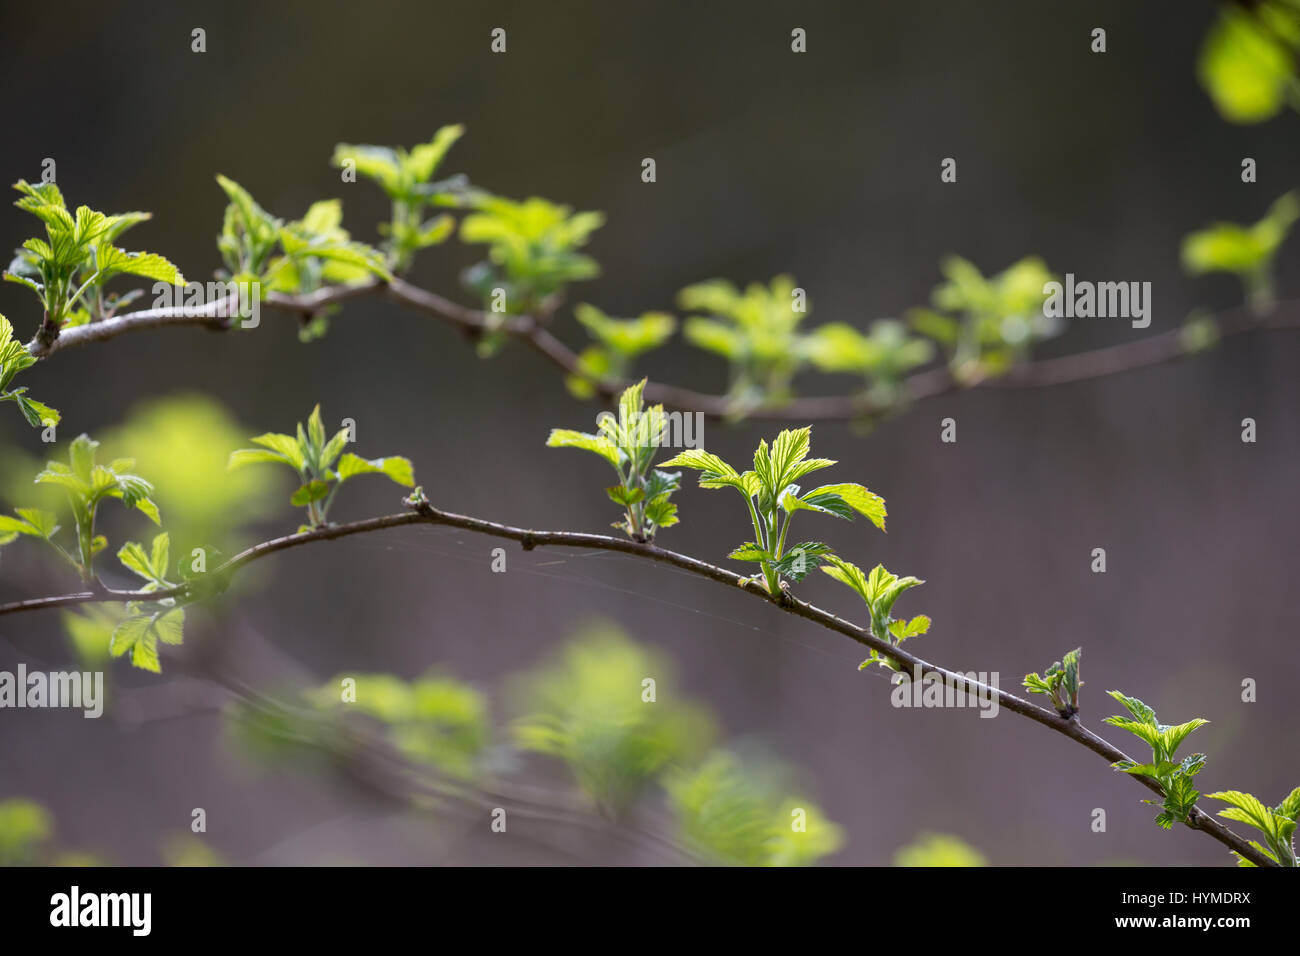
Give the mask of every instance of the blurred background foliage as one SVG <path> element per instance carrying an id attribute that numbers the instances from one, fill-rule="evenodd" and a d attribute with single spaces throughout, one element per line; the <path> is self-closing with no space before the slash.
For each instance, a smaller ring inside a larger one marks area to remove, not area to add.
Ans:
<path id="1" fill-rule="evenodd" d="M 1221 4 L 1218 18 L 1206 36 L 1198 62 L 1199 78 L 1222 116 L 1232 122 L 1246 124 L 1268 120 L 1286 108 L 1300 109 L 1300 85 L 1295 72 L 1296 57 L 1300 55 L 1300 3 L 1295 0 L 1230 0 Z"/>
<path id="2" fill-rule="evenodd" d="M 984 855 L 960 837 L 946 834 L 923 833 L 912 843 L 899 849 L 894 856 L 894 865 L 904 867 L 981 867 L 987 864 Z"/>
<path id="3" fill-rule="evenodd" d="M 54 842 L 55 826 L 52 816 L 42 804 L 26 799 L 13 798 L 0 801 L 0 866 L 101 866 L 101 861 L 92 854 L 77 850 L 60 850 Z"/>
<path id="4" fill-rule="evenodd" d="M 637 643 L 612 622 L 593 621 L 580 628 L 571 639 L 532 669 L 512 675 L 504 685 L 505 710 L 519 714 L 501 733 L 494 729 L 486 694 L 445 674 L 405 681 L 390 674 L 341 675 L 301 694 L 305 710 L 248 699 L 231 710 L 229 728 L 244 753 L 270 764 L 305 755 L 319 768 L 348 766 L 363 750 L 373 756 L 375 741 L 392 747 L 429 786 L 417 792 L 440 808 L 451 802 L 510 794 L 512 778 L 527 770 L 526 753 L 556 758 L 587 808 L 614 827 L 641 826 L 640 819 L 667 811 L 673 821 L 662 835 L 695 860 L 734 865 L 811 866 L 844 845 L 845 832 L 806 797 L 807 777 L 768 754 L 713 750 L 717 721 L 708 706 L 683 696 L 670 659 Z M 528 785 L 530 813 L 566 806 L 562 792 L 540 799 L 538 786 Z"/>
<path id="5" fill-rule="evenodd" d="M 511 694 L 524 714 L 514 725 L 515 742 L 523 749 L 558 757 L 568 766 L 578 784 L 602 812 L 617 817 L 666 767 L 695 761 L 715 736 L 712 718 L 701 705 L 682 699 L 669 660 L 634 643 L 613 624 L 591 624 L 538 670 L 517 677 Z M 647 701 L 643 680 L 654 680 L 655 698 Z"/>

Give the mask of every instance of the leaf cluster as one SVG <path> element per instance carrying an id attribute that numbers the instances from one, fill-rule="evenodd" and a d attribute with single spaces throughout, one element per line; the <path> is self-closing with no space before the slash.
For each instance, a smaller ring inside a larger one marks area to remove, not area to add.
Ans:
<path id="1" fill-rule="evenodd" d="M 434 767 L 454 777 L 468 779 L 478 775 L 491 741 L 487 701 L 483 694 L 467 684 L 441 674 L 430 674 L 412 681 L 406 681 L 389 674 L 339 675 L 307 693 L 308 700 L 320 711 L 335 715 L 354 709 L 383 724 L 386 737 L 397 750 L 416 762 Z M 354 680 L 355 702 L 342 703 L 340 691 L 344 677 Z"/>
<path id="2" fill-rule="evenodd" d="M 100 504 L 109 499 L 117 499 L 127 506 L 140 511 L 157 525 L 161 520 L 150 483 L 132 472 L 135 460 L 124 458 L 114 460 L 105 465 L 96 461 L 99 444 L 83 434 L 69 443 L 69 462 L 50 461 L 36 477 L 36 483 L 60 487 L 65 491 L 74 522 L 76 537 L 76 549 L 66 549 L 53 539 L 60 528 L 55 513 L 31 508 L 15 509 L 16 517 L 0 516 L 0 545 L 8 544 L 21 534 L 46 541 L 75 568 L 84 582 L 94 581 L 93 559 L 108 543 L 106 537 L 95 534 L 95 521 Z"/>
<path id="3" fill-rule="evenodd" d="M 1078 713 L 1078 692 L 1083 683 L 1079 677 L 1081 648 L 1077 648 L 1064 655 L 1062 660 L 1053 663 L 1042 677 L 1036 672 L 1025 675 L 1023 684 L 1030 693 L 1044 694 L 1049 696 L 1058 714 L 1067 719 Z"/>
<path id="4" fill-rule="evenodd" d="M 364 474 L 383 474 L 402 487 L 414 487 L 413 467 L 408 458 L 397 456 L 365 459 L 344 450 L 348 442 L 348 429 L 342 429 L 327 440 L 319 405 L 310 414 L 306 428 L 299 422 L 295 435 L 268 433 L 249 439 L 261 447 L 236 450 L 229 455 L 228 470 L 258 463 L 276 463 L 286 465 L 295 471 L 302 483 L 290 498 L 291 505 L 306 507 L 307 521 L 297 530 L 308 531 L 327 525 L 328 511 L 340 486 L 353 477 Z"/>
<path id="5" fill-rule="evenodd" d="M 418 251 L 445 241 L 454 229 L 454 220 L 447 213 L 426 219 L 425 214 L 430 207 L 456 205 L 466 188 L 463 175 L 436 182 L 433 177 L 451 147 L 465 133 L 462 125 L 448 125 L 440 128 L 430 141 L 410 148 L 367 145 L 339 144 L 334 148 L 333 165 L 342 168 L 352 165 L 359 174 L 377 183 L 390 198 L 392 207 L 390 222 L 380 224 L 379 231 L 385 238 L 385 259 L 389 268 L 396 272 L 406 271 Z"/>
<path id="6" fill-rule="evenodd" d="M 640 355 L 663 345 L 675 333 L 676 321 L 672 315 L 662 312 L 646 312 L 636 318 L 624 319 L 611 317 L 592 305 L 581 303 L 575 306 L 575 315 L 594 341 L 578 355 L 578 373 L 566 377 L 566 386 L 575 397 L 590 398 L 595 394 L 595 384 L 604 381 L 623 381 L 630 377 L 633 361 Z"/>
<path id="7" fill-rule="evenodd" d="M 578 448 L 594 453 L 609 463 L 619 476 L 619 483 L 606 489 L 609 498 L 624 509 L 624 517 L 613 525 L 637 541 L 651 541 L 658 529 L 678 524 L 677 506 L 669 500 L 679 486 L 680 472 L 673 473 L 651 467 L 653 460 L 664 441 L 668 423 L 662 405 L 644 406 L 643 392 L 646 382 L 642 381 L 624 390 L 619 400 L 617 414 L 604 413 L 600 416 L 596 434 L 566 429 L 552 429 L 546 446 Z"/>
<path id="8" fill-rule="evenodd" d="M 574 212 L 571 208 L 536 197 L 518 201 L 474 190 L 464 203 L 471 210 L 460 223 L 460 239 L 466 243 L 487 245 L 488 258 L 465 271 L 464 283 L 487 303 L 492 303 L 494 290 L 505 291 L 504 314 L 524 314 L 553 309 L 563 288 L 571 282 L 596 278 L 600 270 L 595 260 L 579 251 L 586 244 L 593 232 L 604 224 L 603 212 Z"/>
<path id="9" fill-rule="evenodd" d="M 127 604 L 127 616 L 116 625 L 109 646 L 112 657 L 120 657 L 130 650 L 132 666 L 156 673 L 161 671 L 158 650 L 159 643 L 178 645 L 182 643 L 185 613 L 177 597 L 164 597 L 154 601 L 134 601 Z M 146 582 L 139 590 L 147 592 L 171 590 L 180 583 L 168 578 L 170 562 L 170 537 L 165 531 L 154 537 L 148 551 L 137 542 L 126 542 L 118 552 L 117 556 L 121 564 Z"/>
<path id="10" fill-rule="evenodd" d="M 108 216 L 83 205 L 70 212 L 58 187 L 52 182 L 33 185 L 21 179 L 13 187 L 23 195 L 14 205 L 40 219 L 45 226 L 46 238 L 30 238 L 17 250 L 3 278 L 28 287 L 40 298 L 45 314 L 42 332 L 52 341 L 60 328 L 84 324 L 111 316 L 117 310 L 143 293 L 138 290 L 120 297 L 108 294 L 104 286 L 115 277 L 129 275 L 180 286 L 185 280 L 175 265 L 156 253 L 126 251 L 115 244 L 123 233 L 152 216 L 139 211 Z"/>
<path id="11" fill-rule="evenodd" d="M 514 724 L 514 739 L 522 749 L 554 756 L 566 763 L 578 784 L 602 813 L 617 818 L 668 767 L 695 761 L 707 747 L 715 731 L 705 710 L 669 692 L 674 685 L 672 662 L 630 641 L 619 629 L 594 623 L 540 667 L 517 678 L 513 692 L 522 715 Z M 642 699 L 643 679 L 653 676 L 662 699 L 649 702 Z"/>
<path id="12" fill-rule="evenodd" d="M 768 402 L 776 404 L 790 397 L 792 379 L 804 360 L 806 338 L 799 330 L 809 310 L 796 308 L 796 285 L 792 276 L 776 276 L 768 285 L 756 282 L 749 284 L 743 292 L 728 280 L 714 279 L 688 286 L 678 293 L 677 300 L 681 309 L 695 313 L 684 320 L 683 331 L 685 338 L 695 346 L 722 356 L 730 364 L 731 376 L 730 392 L 738 412 Z"/>
<path id="13" fill-rule="evenodd" d="M 669 798 L 686 842 L 713 862 L 738 866 L 808 866 L 844 845 L 844 831 L 827 817 L 821 809 L 806 798 L 785 793 L 782 768 L 756 765 L 727 750 L 712 752 L 698 767 L 669 774 L 666 781 Z M 802 828 L 794 829 L 795 815 L 802 815 Z"/>
<path id="14" fill-rule="evenodd" d="M 903 592 L 924 583 L 921 579 L 910 576 L 901 577 L 890 572 L 879 564 L 868 574 L 850 562 L 832 555 L 822 567 L 824 573 L 854 590 L 868 607 L 871 632 L 875 637 L 896 647 L 901 646 L 906 639 L 928 633 L 932 620 L 926 615 L 918 615 L 908 619 L 895 619 L 892 615 L 892 607 Z M 901 669 L 896 662 L 873 649 L 869 658 L 860 664 L 859 670 L 875 664 L 895 670 Z"/>
<path id="15" fill-rule="evenodd" d="M 882 402 L 896 400 L 904 376 L 914 369 L 928 363 L 934 357 L 935 347 L 930 340 L 910 335 L 907 324 L 894 319 L 880 319 L 872 322 L 867 335 L 845 322 L 831 322 L 818 327 L 804 340 L 804 352 L 813 365 L 824 372 L 856 374 L 864 378 L 870 387 L 869 393 Z"/>
<path id="16" fill-rule="evenodd" d="M 947 258 L 940 267 L 946 280 L 932 291 L 932 307 L 911 309 L 907 317 L 913 328 L 937 342 L 946 352 L 950 369 L 962 381 L 975 381 L 983 377 L 1001 374 L 1027 355 L 1032 345 L 1059 334 L 1062 322 L 1044 315 L 1045 286 L 1054 277 L 1039 257 L 1025 257 L 996 275 L 987 277 L 968 260 L 955 256 Z"/>
<path id="17" fill-rule="evenodd" d="M 1220 6 L 1218 19 L 1205 38 L 1198 60 L 1197 75 L 1222 116 L 1232 122 L 1245 124 L 1261 122 L 1274 116 L 1287 106 L 1300 109 L 1300 81 L 1296 75 L 1296 62 L 1300 55 L 1300 4 L 1293 0 L 1252 0 L 1248 3 L 1227 3 Z"/>
<path id="18" fill-rule="evenodd" d="M 755 536 L 730 553 L 731 559 L 758 563 L 769 593 L 780 595 L 782 579 L 798 581 L 833 553 L 824 542 L 808 541 L 790 545 L 786 542 L 794 513 L 804 510 L 828 514 L 851 521 L 860 514 L 884 531 L 886 512 L 884 500 L 858 483 L 825 484 L 802 494 L 798 482 L 812 472 L 837 464 L 831 459 L 809 458 L 811 426 L 781 432 L 770 445 L 763 439 L 754 455 L 754 469 L 740 473 L 716 455 L 702 449 L 687 449 L 662 465 L 666 467 L 684 467 L 699 471 L 699 487 L 708 489 L 733 488 L 746 500 Z"/>
<path id="19" fill-rule="evenodd" d="M 1250 226 L 1221 222 L 1190 234 L 1184 238 L 1181 251 L 1184 268 L 1193 275 L 1219 271 L 1232 273 L 1240 279 L 1250 303 L 1261 311 L 1272 304 L 1272 271 L 1277 252 L 1300 215 L 1300 193 L 1291 191 L 1278 198 L 1259 221 Z"/>
<path id="20" fill-rule="evenodd" d="M 341 228 L 342 210 L 338 199 L 314 202 L 302 219 L 287 223 L 265 211 L 245 188 L 230 178 L 218 174 L 217 181 L 229 199 L 218 244 L 225 268 L 223 275 L 234 283 L 256 283 L 261 293 L 275 291 L 294 294 L 310 292 L 326 284 L 356 284 L 372 277 L 391 278 L 382 255 L 370 246 L 355 241 Z"/>
<path id="21" fill-rule="evenodd" d="M 1107 692 L 1128 710 L 1131 716 L 1110 716 L 1104 722 L 1126 730 L 1148 743 L 1152 750 L 1151 762 L 1142 763 L 1126 760 L 1111 764 L 1118 771 L 1147 777 L 1157 782 L 1163 791 L 1162 811 L 1154 820 L 1161 828 L 1170 829 L 1177 822 L 1185 823 L 1200 794 L 1193 785 L 1193 778 L 1205 767 L 1206 754 L 1196 753 L 1180 760 L 1176 758 L 1177 751 L 1189 734 L 1209 722 L 1199 717 L 1178 725 L 1167 725 L 1159 722 L 1153 709 L 1139 699 L 1127 696 L 1116 690 Z"/>

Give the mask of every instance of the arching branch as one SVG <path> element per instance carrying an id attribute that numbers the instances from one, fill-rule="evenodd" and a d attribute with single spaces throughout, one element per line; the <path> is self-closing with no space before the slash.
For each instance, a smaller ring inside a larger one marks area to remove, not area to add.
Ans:
<path id="1" fill-rule="evenodd" d="M 145 591 L 121 591 L 105 588 L 0 605 L 0 615 L 33 610 L 98 602 L 156 601 L 164 598 L 193 599 L 223 587 L 229 576 L 249 564 L 275 553 L 308 544 L 408 525 L 427 524 L 448 526 L 518 542 L 526 551 L 547 545 L 619 552 L 670 565 L 709 580 L 733 587 L 853 640 L 919 675 L 933 674 L 950 686 L 965 687 L 968 691 L 997 697 L 1000 706 L 1064 735 L 1112 763 L 1131 759 L 1121 750 L 1083 726 L 1076 717 L 1066 719 L 1000 688 L 993 688 L 925 660 L 904 649 L 881 640 L 869 631 L 784 592 L 772 596 L 758 581 L 683 554 L 633 540 L 589 533 L 531 530 L 440 510 L 423 501 L 409 503 L 409 511 L 289 535 L 258 544 L 234 556 L 197 583 L 189 582 L 167 590 Z M 1188 814 L 1187 826 L 1204 833 L 1259 866 L 1277 865 L 1248 842 L 1197 807 Z M 1158 795 L 1161 788 L 1149 778 L 1133 777 Z"/>

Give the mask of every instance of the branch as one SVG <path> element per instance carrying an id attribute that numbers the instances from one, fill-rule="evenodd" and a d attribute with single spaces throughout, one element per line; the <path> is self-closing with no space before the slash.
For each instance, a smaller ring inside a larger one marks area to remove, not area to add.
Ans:
<path id="1" fill-rule="evenodd" d="M 389 282 L 376 280 L 348 286 L 330 286 L 302 296 L 268 292 L 265 305 L 306 318 L 335 303 L 375 294 L 452 325 L 474 338 L 494 331 L 524 343 L 566 374 L 583 376 L 580 357 L 533 316 L 490 313 L 466 307 L 394 276 Z M 1171 361 L 1189 354 L 1178 329 L 1118 345 L 1058 358 L 1025 363 L 998 377 L 962 382 L 944 366 L 906 376 L 902 385 L 902 405 L 979 385 L 998 387 L 1041 387 L 1095 378 Z M 201 306 L 142 310 L 64 330 L 49 345 L 38 339 L 27 345 L 31 354 L 42 359 L 70 346 L 109 339 L 137 329 L 195 325 L 218 331 L 232 328 L 237 303 L 229 299 Z M 795 398 L 783 404 L 748 410 L 747 417 L 762 420 L 814 422 L 859 420 L 891 411 L 897 404 L 858 395 Z M 646 401 L 715 418 L 734 417 L 737 410 L 731 397 L 651 382 L 644 391 Z M 1254 331 L 1300 328 L 1300 312 L 1261 318 L 1244 306 L 1227 314 L 1218 327 L 1219 339 Z M 597 394 L 615 398 L 631 383 L 622 380 L 604 379 L 591 382 Z"/>
<path id="2" fill-rule="evenodd" d="M 1076 717 L 1064 718 L 999 688 L 993 688 L 923 660 L 912 653 L 875 637 L 870 631 L 783 592 L 775 597 L 755 580 L 686 555 L 628 539 L 588 533 L 556 531 L 536 531 L 443 511 L 423 502 L 413 503 L 409 511 L 293 534 L 255 545 L 229 559 L 198 584 L 192 581 L 169 589 L 150 591 L 118 591 L 102 587 L 95 590 L 0 605 L 0 615 L 40 609 L 98 602 L 156 601 L 167 598 L 196 598 L 221 589 L 232 573 L 263 557 L 305 544 L 407 525 L 428 524 L 448 526 L 519 542 L 526 551 L 545 545 L 620 552 L 671 565 L 715 582 L 731 586 L 849 638 L 919 675 L 934 674 L 949 686 L 964 687 L 968 692 L 997 696 L 1000 706 L 1064 735 L 1113 763 L 1130 759 L 1123 751 L 1084 727 Z M 1277 865 L 1207 813 L 1195 807 L 1188 816 L 1187 826 L 1205 833 L 1258 866 Z M 1142 776 L 1133 778 L 1162 797 L 1160 785 Z"/>

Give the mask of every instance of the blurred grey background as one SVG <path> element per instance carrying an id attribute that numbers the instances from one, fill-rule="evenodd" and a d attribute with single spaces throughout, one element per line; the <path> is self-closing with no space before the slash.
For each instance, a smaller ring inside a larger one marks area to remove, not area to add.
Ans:
<path id="1" fill-rule="evenodd" d="M 469 128 L 442 168 L 509 197 L 536 195 L 609 215 L 589 247 L 605 272 L 569 293 L 619 316 L 672 307 L 677 288 L 716 275 L 742 283 L 789 271 L 810 294 L 813 321 L 867 322 L 927 301 L 944 254 L 964 254 L 989 274 L 1032 252 L 1060 274 L 1154 283 L 1154 323 L 1143 333 L 1118 320 L 1081 320 L 1039 354 L 1062 354 L 1176 328 L 1193 308 L 1228 309 L 1240 300 L 1232 279 L 1184 277 L 1177 256 L 1181 236 L 1214 220 L 1253 221 L 1300 173 L 1294 113 L 1251 128 L 1225 124 L 1195 80 L 1195 56 L 1215 11 L 1212 3 L 512 3 L 8 4 L 0 15 L 3 182 L 37 178 L 47 156 L 70 203 L 155 212 L 129 239 L 178 263 L 192 280 L 210 276 L 224 202 L 213 175 L 233 176 L 275 214 L 294 219 L 316 198 L 340 197 L 353 235 L 372 241 L 387 204 L 372 183 L 344 184 L 327 162 L 336 141 L 413 145 L 451 121 Z M 1297 489 L 1300 336 L 1281 333 L 1236 338 L 1203 358 L 1034 392 L 976 390 L 927 402 L 865 434 L 847 426 L 817 425 L 813 448 L 888 500 L 890 529 L 806 520 L 852 560 L 926 578 L 902 603 L 935 621 L 916 651 L 950 667 L 1000 672 L 1004 688 L 1082 644 L 1084 721 L 1095 729 L 1114 708 L 1103 691 L 1117 687 L 1151 702 L 1164 720 L 1211 719 L 1195 746 L 1211 755 L 1200 789 L 1243 788 L 1274 802 L 1300 782 L 1295 730 Z M 859 647 L 737 594 L 628 558 L 508 548 L 509 572 L 489 573 L 492 540 L 426 527 L 308 547 L 258 564 L 245 594 L 195 625 L 158 678 L 115 664 L 115 687 L 139 701 L 186 701 L 186 660 L 221 656 L 269 687 L 293 674 L 319 681 L 348 668 L 413 676 L 436 664 L 491 693 L 598 614 L 677 659 L 684 692 L 711 704 L 727 736 L 758 738 L 803 769 L 802 781 L 849 837 L 835 864 L 881 864 L 922 830 L 960 834 L 996 864 L 1228 864 L 1228 853 L 1208 838 L 1156 829 L 1141 790 L 1091 753 L 1015 715 L 893 710 L 885 681 L 857 670 Z M 551 366 L 518 345 L 485 362 L 449 327 L 378 301 L 349 302 L 321 342 L 299 344 L 292 318 L 268 312 L 255 334 L 162 330 L 68 351 L 26 373 L 33 393 L 63 410 L 65 437 L 113 428 L 145 399 L 199 391 L 221 401 L 251 434 L 289 430 L 320 400 L 328 423 L 354 417 L 362 454 L 408 454 L 431 500 L 445 508 L 525 526 L 603 531 L 614 517 L 596 459 L 542 447 L 550 426 L 589 428 L 599 407 L 570 398 Z M 60 840 L 122 863 L 157 863 L 159 838 L 207 808 L 210 844 L 230 862 L 638 862 L 613 843 L 573 855 L 464 833 L 446 843 L 420 818 L 328 778 L 284 769 L 255 772 L 227 748 L 215 710 L 152 719 L 85 721 L 75 712 L 0 715 L 0 795 L 36 798 L 57 816 Z M 715 560 L 748 535 L 740 503 L 691 485 L 678 495 L 683 525 L 662 533 L 662 545 Z M 67 666 L 72 659 L 55 613 L 0 619 L 0 667 Z M 677 341 L 642 365 L 652 378 L 712 392 L 726 386 L 722 363 Z M 423 254 L 410 278 L 468 303 L 457 276 L 481 251 L 452 242 Z M 0 600 L 49 591 L 53 565 L 28 566 L 12 547 L 0 563 Z M 395 486 L 376 480 L 339 497 L 338 520 L 396 510 Z M 776 426 L 709 424 L 706 446 L 736 462 Z M 817 575 L 798 592 L 819 605 L 856 617 L 862 609 L 845 589 Z M 29 292 L 4 284 L 0 307 L 26 339 L 40 322 Z M 49 451 L 15 414 L 0 415 L 0 445 L 38 458 Z M 244 545 L 294 528 L 288 503 L 235 536 Z M 0 234 L 11 248 L 34 233 L 34 220 L 5 203 Z M 1293 239 L 1280 256 L 1279 298 L 1300 296 Z M 848 390 L 852 381 L 810 375 L 803 394 Z M 566 307 L 556 330 L 575 347 L 585 340 Z M 939 184 L 939 161 L 957 157 L 959 182 Z M 489 31 L 507 28 L 508 54 L 489 53 Z M 1108 53 L 1088 52 L 1092 27 L 1108 29 Z M 939 443 L 941 418 L 958 420 L 958 444 Z M 1240 182 L 1241 157 L 1258 159 L 1259 183 Z M 808 30 L 808 54 L 789 52 L 794 26 Z M 1244 416 L 1259 422 L 1258 444 L 1239 441 Z M 1089 572 L 1094 547 L 1107 549 L 1109 573 Z M 1259 681 L 1258 703 L 1240 703 L 1244 677 Z M 207 53 L 190 52 L 191 28 L 207 29 Z M 658 183 L 639 181 L 644 156 L 658 161 Z M 1108 810 L 1108 832 L 1089 831 L 1094 807 Z M 140 526 L 114 514 L 115 544 Z"/>

